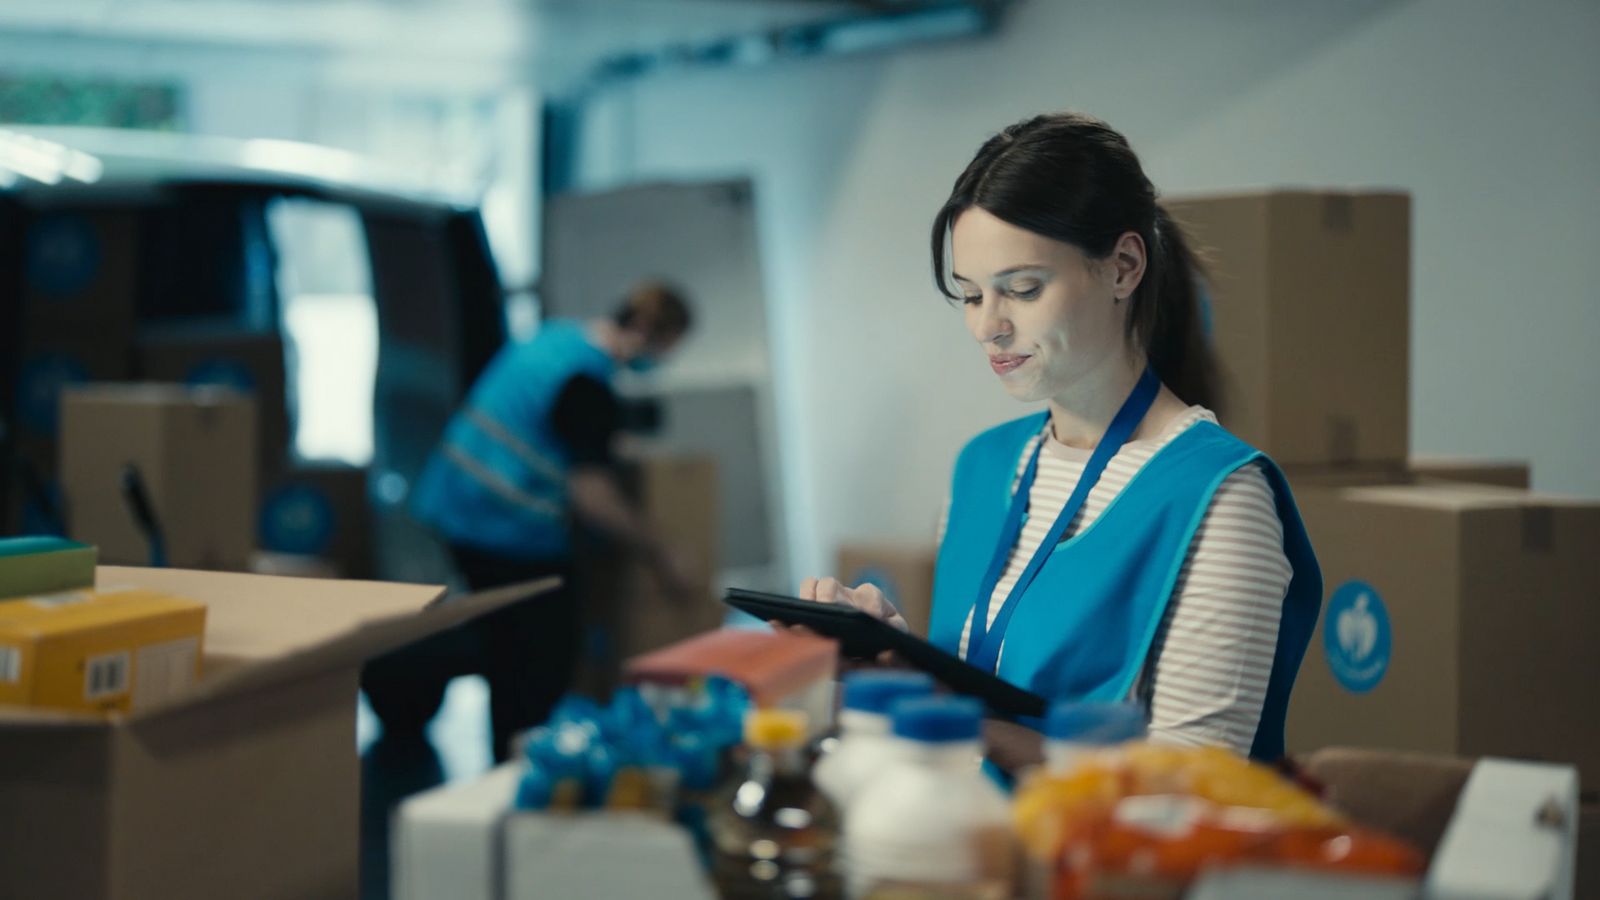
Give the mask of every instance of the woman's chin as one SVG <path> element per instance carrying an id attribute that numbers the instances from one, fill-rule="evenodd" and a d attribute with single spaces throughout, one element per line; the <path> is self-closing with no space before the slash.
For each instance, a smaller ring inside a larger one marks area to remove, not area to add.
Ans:
<path id="1" fill-rule="evenodd" d="M 1036 402 L 1047 398 L 1037 390 L 1037 385 L 1030 383 L 1015 383 L 1008 380 L 1002 380 L 1002 386 L 1006 393 L 1013 399 L 1020 402 Z"/>

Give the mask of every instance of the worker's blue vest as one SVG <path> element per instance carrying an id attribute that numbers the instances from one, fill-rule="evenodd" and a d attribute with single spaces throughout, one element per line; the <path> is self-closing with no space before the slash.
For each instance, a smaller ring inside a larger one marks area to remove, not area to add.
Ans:
<path id="1" fill-rule="evenodd" d="M 1195 534 L 1221 482 L 1242 466 L 1260 459 L 1274 493 L 1293 576 L 1284 603 L 1266 699 L 1251 756 L 1273 760 L 1283 754 L 1286 707 L 1296 674 L 1316 623 L 1321 597 L 1321 575 L 1286 480 L 1271 460 L 1213 423 L 1200 421 L 1161 448 L 1093 522 L 1058 545 L 1018 603 L 1007 627 L 996 674 L 1051 701 L 1122 701 L 1128 697 L 1145 664 Z M 1023 449 L 1044 426 L 1046 413 L 1001 425 L 974 438 L 960 454 L 955 470 L 948 523 L 939 554 L 929 635 L 931 642 L 954 654 L 1003 530 Z"/>
<path id="2" fill-rule="evenodd" d="M 448 541 L 516 559 L 555 560 L 570 555 L 566 480 L 570 465 L 569 452 L 552 428 L 551 414 L 562 389 L 574 376 L 587 375 L 609 385 L 616 369 L 613 360 L 589 340 L 580 323 L 556 320 L 545 323 L 532 340 L 508 344 L 494 357 L 447 428 L 440 446 L 432 455 L 412 494 L 412 514 Z"/>

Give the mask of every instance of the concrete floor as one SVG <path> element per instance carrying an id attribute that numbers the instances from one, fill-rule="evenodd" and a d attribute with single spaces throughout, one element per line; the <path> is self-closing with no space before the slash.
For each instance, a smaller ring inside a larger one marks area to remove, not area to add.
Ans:
<path id="1" fill-rule="evenodd" d="M 439 711 L 427 729 L 425 740 L 386 738 L 363 696 L 358 703 L 357 746 L 361 761 L 361 900 L 389 900 L 389 824 L 394 807 L 404 798 L 440 784 L 477 778 L 491 767 L 488 687 L 482 676 L 458 676 L 449 684 Z"/>

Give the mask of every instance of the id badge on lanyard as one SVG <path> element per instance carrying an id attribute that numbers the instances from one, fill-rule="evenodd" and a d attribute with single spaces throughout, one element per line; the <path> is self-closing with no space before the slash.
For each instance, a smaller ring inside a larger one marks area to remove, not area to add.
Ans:
<path id="1" fill-rule="evenodd" d="M 1148 366 L 1094 450 L 1069 499 L 999 609 L 991 627 L 988 614 L 992 596 L 1023 528 L 1030 491 L 1037 473 L 1039 455 L 1045 440 L 1038 441 L 1015 491 L 991 562 L 981 586 L 972 617 L 967 662 L 991 673 L 995 672 L 1007 624 L 1018 603 L 1077 515 L 1109 461 L 1131 437 L 1159 394 L 1160 380 Z"/>

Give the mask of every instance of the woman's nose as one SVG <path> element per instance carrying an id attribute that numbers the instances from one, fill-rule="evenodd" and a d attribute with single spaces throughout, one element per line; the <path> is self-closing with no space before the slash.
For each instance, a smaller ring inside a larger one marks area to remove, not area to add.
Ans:
<path id="1" fill-rule="evenodd" d="M 1009 321 L 1001 314 L 998 303 L 991 299 L 985 298 L 977 308 L 972 317 L 972 331 L 976 339 L 983 344 L 1000 343 L 1010 336 L 1011 328 Z"/>

